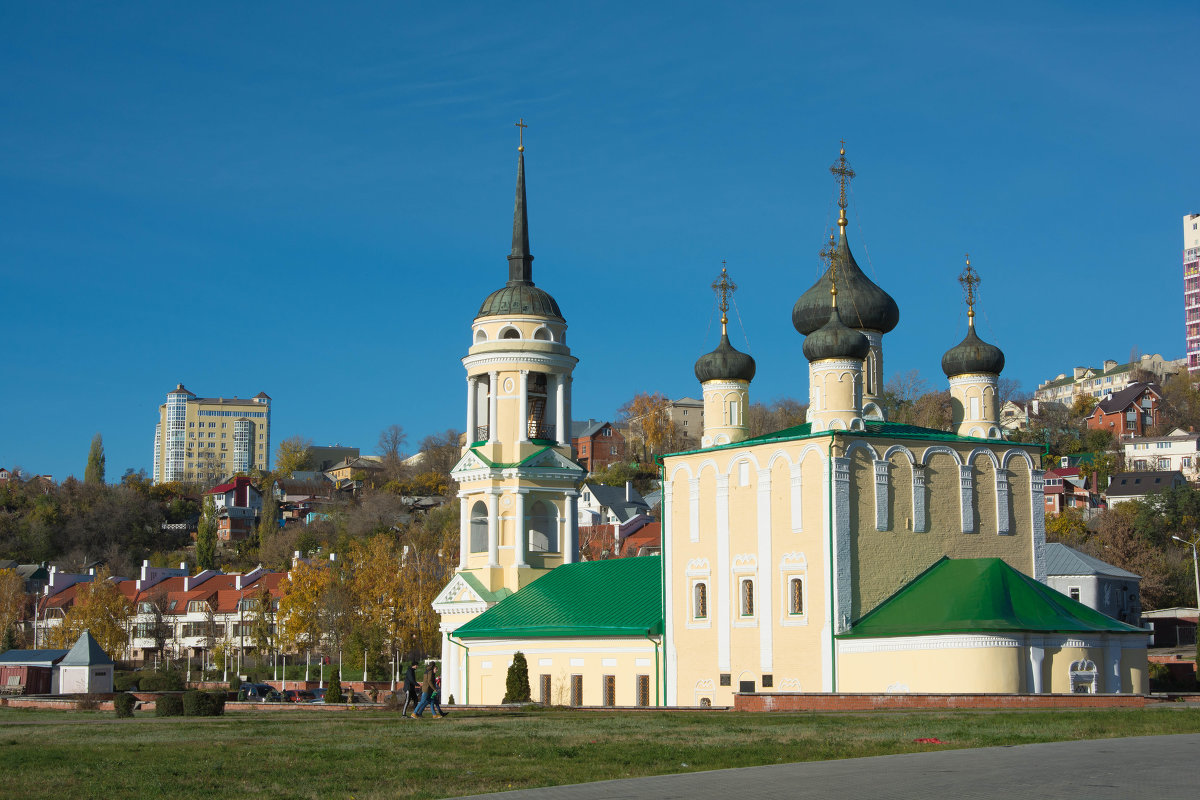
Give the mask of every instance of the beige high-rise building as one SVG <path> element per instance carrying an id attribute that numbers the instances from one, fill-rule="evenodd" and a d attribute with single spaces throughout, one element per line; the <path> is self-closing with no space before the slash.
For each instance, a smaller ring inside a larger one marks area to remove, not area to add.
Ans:
<path id="1" fill-rule="evenodd" d="M 159 420 L 155 432 L 153 475 L 155 483 L 178 481 L 214 482 L 237 473 L 247 473 L 254 469 L 269 470 L 270 448 L 270 397 L 263 391 L 251 398 L 200 398 L 179 383 L 159 408 Z"/>

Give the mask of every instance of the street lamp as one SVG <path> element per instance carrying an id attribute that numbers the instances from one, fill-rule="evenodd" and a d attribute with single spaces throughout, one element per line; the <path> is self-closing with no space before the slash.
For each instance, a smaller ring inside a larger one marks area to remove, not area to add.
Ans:
<path id="1" fill-rule="evenodd" d="M 1172 539 L 1188 545 L 1192 548 L 1193 553 L 1194 576 L 1196 581 L 1197 607 L 1200 608 L 1200 560 L 1197 556 L 1197 542 L 1186 540 L 1172 534 Z"/>

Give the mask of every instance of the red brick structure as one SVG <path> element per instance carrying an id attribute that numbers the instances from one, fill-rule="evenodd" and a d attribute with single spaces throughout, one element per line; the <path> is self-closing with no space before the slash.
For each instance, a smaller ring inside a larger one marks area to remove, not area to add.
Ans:
<path id="1" fill-rule="evenodd" d="M 625 438 L 612 423 L 589 420 L 585 423 L 580 423 L 572 438 L 572 443 L 578 463 L 591 473 L 604 469 L 613 463 L 624 460 L 626 456 Z"/>
<path id="2" fill-rule="evenodd" d="M 1117 440 L 1124 435 L 1144 436 L 1151 427 L 1159 422 L 1159 404 L 1162 399 L 1161 391 L 1156 383 L 1134 383 L 1125 389 L 1102 399 L 1085 419 L 1088 428 L 1092 430 L 1109 430 Z"/>

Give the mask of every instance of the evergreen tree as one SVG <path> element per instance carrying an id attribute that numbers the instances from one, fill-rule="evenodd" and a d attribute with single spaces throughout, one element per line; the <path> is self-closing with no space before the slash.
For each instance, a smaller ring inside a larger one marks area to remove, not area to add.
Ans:
<path id="1" fill-rule="evenodd" d="M 529 680 L 527 660 L 523 654 L 519 651 L 514 654 L 513 660 L 508 670 L 506 682 L 506 694 L 503 703 L 529 702 L 531 698 L 531 692 Z"/>
<path id="2" fill-rule="evenodd" d="M 340 679 L 340 669 L 334 667 L 325 696 L 326 703 L 339 703 L 343 702 L 342 689 Z"/>
<path id="3" fill-rule="evenodd" d="M 83 480 L 88 484 L 105 484 L 105 458 L 101 433 L 97 433 L 92 439 Z"/>
<path id="4" fill-rule="evenodd" d="M 196 539 L 196 553 L 197 565 L 200 570 L 214 569 L 216 560 L 217 524 L 217 515 L 214 498 L 209 494 L 204 500 L 204 509 L 199 522 Z"/>
<path id="5" fill-rule="evenodd" d="M 15 632 L 15 628 L 11 625 L 5 628 L 2 639 L 0 639 L 0 653 L 17 648 L 17 644 Z"/>

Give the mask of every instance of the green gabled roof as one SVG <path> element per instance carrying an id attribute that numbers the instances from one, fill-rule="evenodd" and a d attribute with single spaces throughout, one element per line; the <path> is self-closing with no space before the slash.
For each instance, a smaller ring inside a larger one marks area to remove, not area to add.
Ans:
<path id="1" fill-rule="evenodd" d="M 494 591 L 488 590 L 479 580 L 476 576 L 469 572 L 458 573 L 468 585 L 485 601 L 491 603 L 495 603 L 514 593 L 509 588 L 501 588 Z"/>
<path id="2" fill-rule="evenodd" d="M 113 659 L 106 653 L 89 631 L 85 630 L 59 664 L 61 666 L 85 666 L 110 665 L 114 663 Z"/>
<path id="3" fill-rule="evenodd" d="M 547 445 L 534 452 L 519 462 L 513 463 L 509 463 L 493 462 L 481 453 L 479 450 L 472 447 L 471 452 L 489 467 L 495 469 L 506 469 L 520 467 L 528 464 L 534 459 L 541 455 L 548 450 L 553 449 L 554 445 Z M 582 471 L 582 467 L 568 457 L 567 460 L 577 464 Z"/>
<path id="4" fill-rule="evenodd" d="M 1002 443 L 1008 446 L 1041 449 L 1041 444 L 974 437 L 967 437 L 936 429 L 901 423 L 865 420 L 865 430 L 827 430 L 814 433 L 810 422 L 728 444 L 669 454 L 665 457 L 684 455 L 701 452 L 745 447 L 761 444 L 824 437 L 833 434 L 866 438 L 899 438 L 932 441 L 971 443 L 986 442 L 994 444 Z"/>
<path id="5" fill-rule="evenodd" d="M 661 561 L 659 556 L 641 557 L 574 563 L 558 567 L 455 630 L 453 636 L 462 639 L 643 636 L 663 633 Z"/>
<path id="6" fill-rule="evenodd" d="M 1064 595 L 1013 568 L 999 558 L 955 559 L 943 558 L 859 620 L 850 630 L 836 638 L 864 638 L 962 633 L 1025 632 L 1063 633 L 1145 633 L 1141 629 L 1119 622 Z"/>

